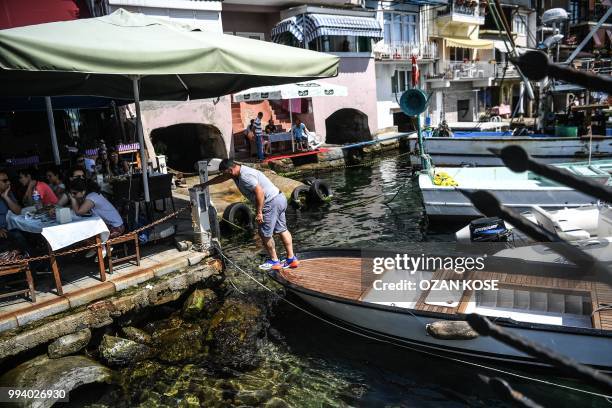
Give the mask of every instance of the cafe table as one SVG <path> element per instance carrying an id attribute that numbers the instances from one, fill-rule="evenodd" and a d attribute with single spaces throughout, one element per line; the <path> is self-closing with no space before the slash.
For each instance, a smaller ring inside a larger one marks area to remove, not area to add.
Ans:
<path id="1" fill-rule="evenodd" d="M 98 245 L 97 251 L 101 280 L 106 281 L 106 275 L 102 248 L 100 244 L 108 240 L 110 233 L 104 221 L 96 215 L 85 217 L 78 216 L 71 209 L 72 221 L 62 224 L 46 215 L 35 215 L 32 207 L 21 210 L 21 214 L 17 215 L 9 211 L 7 215 L 7 224 L 9 229 L 17 229 L 27 232 L 42 235 L 46 242 L 49 253 L 51 268 L 53 273 L 58 295 L 63 295 L 63 291 L 60 274 L 55 254 L 60 250 L 93 237 Z"/>

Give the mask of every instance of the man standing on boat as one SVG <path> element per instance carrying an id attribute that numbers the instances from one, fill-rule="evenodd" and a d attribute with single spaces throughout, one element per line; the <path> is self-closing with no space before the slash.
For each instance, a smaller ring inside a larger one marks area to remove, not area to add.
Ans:
<path id="1" fill-rule="evenodd" d="M 283 193 L 260 171 L 237 163 L 230 159 L 223 159 L 219 165 L 220 175 L 200 185 L 202 187 L 222 183 L 232 178 L 239 190 L 256 208 L 256 220 L 259 226 L 259 232 L 263 245 L 269 256 L 268 260 L 258 268 L 265 270 L 273 269 L 278 270 L 285 268 L 296 268 L 299 264 L 297 257 L 293 253 L 292 237 L 286 226 L 285 212 L 287 208 L 287 200 Z M 277 256 L 273 234 L 279 234 L 287 253 L 287 258 L 281 262 Z"/>

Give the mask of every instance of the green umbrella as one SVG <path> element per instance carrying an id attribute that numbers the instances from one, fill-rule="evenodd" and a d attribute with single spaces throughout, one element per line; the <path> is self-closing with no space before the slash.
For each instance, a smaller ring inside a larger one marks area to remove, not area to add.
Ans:
<path id="1" fill-rule="evenodd" d="M 87 95 L 129 99 L 135 99 L 142 163 L 146 164 L 140 112 L 139 100 L 182 100 L 215 97 L 229 94 L 253 87 L 298 82 L 337 75 L 339 59 L 332 55 L 224 34 L 200 31 L 191 26 L 133 13 L 121 9 L 108 16 L 0 30 L 0 96 L 38 96 Z M 148 201 L 147 173 L 143 170 L 145 197 Z"/>

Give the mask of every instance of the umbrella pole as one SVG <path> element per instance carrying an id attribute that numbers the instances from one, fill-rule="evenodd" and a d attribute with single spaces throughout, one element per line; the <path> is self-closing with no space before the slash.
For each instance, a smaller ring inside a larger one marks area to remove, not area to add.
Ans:
<path id="1" fill-rule="evenodd" d="M 293 127 L 292 110 L 292 101 L 293 100 L 289 99 L 289 107 L 290 125 L 290 132 Z M 295 143 L 294 136 L 292 133 L 291 137 L 292 145 L 292 152 L 295 152 Z"/>
<path id="2" fill-rule="evenodd" d="M 137 76 L 132 76 L 133 92 L 135 104 L 137 129 L 140 147 L 140 152 L 142 172 L 143 182 L 143 186 L 145 202 L 149 204 L 150 200 L 148 178 L 148 166 L 146 157 L 144 135 L 141 118 L 140 100 L 139 91 L 139 84 L 140 78 Z"/>
<path id="3" fill-rule="evenodd" d="M 46 96 L 45 99 L 47 114 L 48 124 L 50 132 L 53 153 L 54 159 L 55 164 L 59 166 L 61 163 L 56 132 L 53 112 L 51 100 L 50 96 Z"/>

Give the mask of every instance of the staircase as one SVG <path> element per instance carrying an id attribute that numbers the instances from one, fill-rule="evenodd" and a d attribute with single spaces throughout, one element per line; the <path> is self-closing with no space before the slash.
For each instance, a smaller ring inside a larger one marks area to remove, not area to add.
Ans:
<path id="1" fill-rule="evenodd" d="M 244 130 L 251 119 L 255 118 L 256 113 L 260 111 L 264 114 L 262 121 L 262 128 L 266 126 L 270 117 L 274 120 L 275 124 L 280 125 L 285 132 L 291 130 L 291 124 L 288 112 L 283 109 L 280 101 L 266 101 L 268 100 L 255 103 L 231 103 L 232 127 L 236 157 L 248 156 L 249 147 L 246 142 L 244 135 Z"/>

